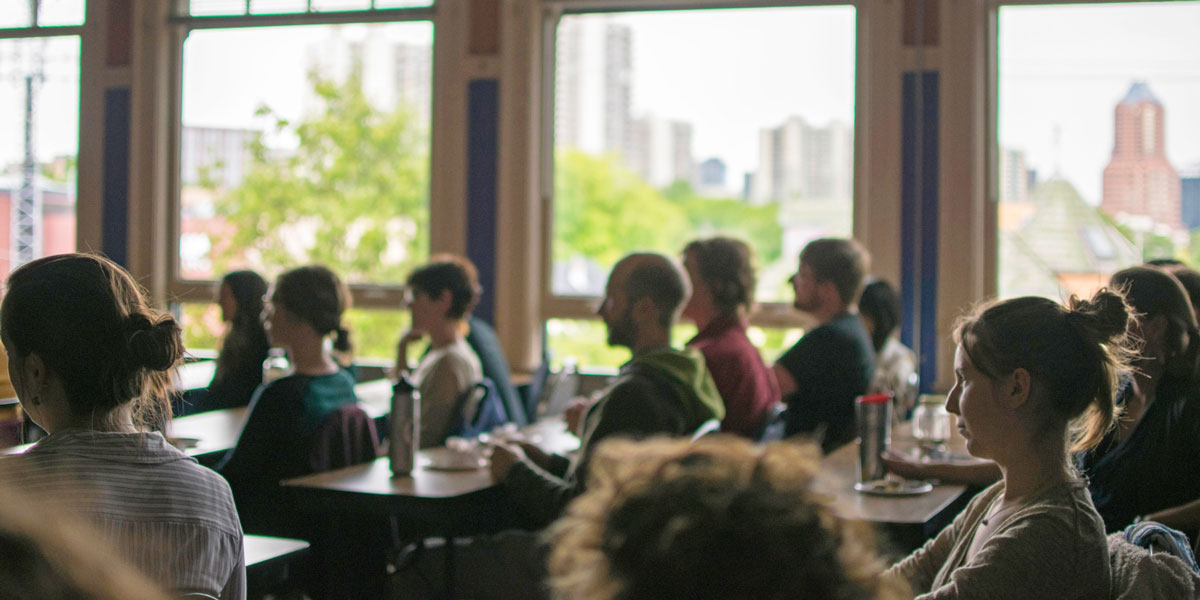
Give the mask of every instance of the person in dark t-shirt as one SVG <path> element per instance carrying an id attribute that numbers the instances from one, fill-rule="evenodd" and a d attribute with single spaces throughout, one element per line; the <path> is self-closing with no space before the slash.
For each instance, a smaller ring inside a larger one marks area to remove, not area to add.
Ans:
<path id="1" fill-rule="evenodd" d="M 788 406 L 785 429 L 786 436 L 802 434 L 820 438 L 823 451 L 827 453 L 854 439 L 854 398 L 866 393 L 874 372 L 874 355 L 870 338 L 855 311 L 855 300 L 860 292 L 869 261 L 866 251 L 855 240 L 824 238 L 809 243 L 800 254 L 800 268 L 791 281 L 795 294 L 794 307 L 814 316 L 818 325 L 807 333 L 790 349 L 779 358 L 773 368 L 783 400 Z"/>

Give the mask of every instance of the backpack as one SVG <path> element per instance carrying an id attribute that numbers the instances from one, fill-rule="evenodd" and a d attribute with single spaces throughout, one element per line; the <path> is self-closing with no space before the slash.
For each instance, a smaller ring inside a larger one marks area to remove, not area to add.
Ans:
<path id="1" fill-rule="evenodd" d="M 498 390 L 492 381 L 486 377 L 460 394 L 457 400 L 457 409 L 449 432 L 450 436 L 469 438 L 476 437 L 510 421 L 509 420 L 504 401 Z M 468 421 L 467 412 L 472 412 Z"/>

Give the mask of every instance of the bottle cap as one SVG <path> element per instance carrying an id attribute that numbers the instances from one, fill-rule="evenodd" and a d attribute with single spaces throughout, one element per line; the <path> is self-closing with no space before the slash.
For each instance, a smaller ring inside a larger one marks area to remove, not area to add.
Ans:
<path id="1" fill-rule="evenodd" d="M 859 396 L 856 400 L 857 402 L 865 404 L 882 404 L 890 402 L 892 398 L 892 394 L 888 393 L 882 393 L 880 394 L 875 394 Z"/>

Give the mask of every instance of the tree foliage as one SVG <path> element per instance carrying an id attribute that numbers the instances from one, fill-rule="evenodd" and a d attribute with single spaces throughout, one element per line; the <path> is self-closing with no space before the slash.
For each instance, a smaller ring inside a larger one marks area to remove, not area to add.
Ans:
<path id="1" fill-rule="evenodd" d="M 217 211 L 231 225 L 232 237 L 227 244 L 214 245 L 214 266 L 222 270 L 237 257 L 268 271 L 306 263 L 325 263 L 349 281 L 381 283 L 398 281 L 428 255 L 428 133 L 403 104 L 387 111 L 375 107 L 363 91 L 361 69 L 355 69 L 343 82 L 333 82 L 312 72 L 309 76 L 320 109 L 294 125 L 265 106 L 258 113 L 274 120 L 274 138 L 295 140 L 296 151 L 286 153 L 267 146 L 262 135 L 250 144 L 251 161 L 242 184 L 217 199 Z"/>
<path id="2" fill-rule="evenodd" d="M 617 156 L 596 156 L 573 150 L 559 152 L 556 160 L 553 257 L 556 262 L 581 256 L 605 267 L 612 265 L 623 255 L 633 250 L 654 250 L 675 256 L 690 239 L 718 235 L 727 235 L 744 239 L 755 249 L 759 264 L 773 262 L 780 257 L 782 238 L 777 205 L 749 206 L 739 199 L 699 197 L 687 182 L 677 182 L 662 190 L 655 189 L 638 175 L 619 164 Z"/>

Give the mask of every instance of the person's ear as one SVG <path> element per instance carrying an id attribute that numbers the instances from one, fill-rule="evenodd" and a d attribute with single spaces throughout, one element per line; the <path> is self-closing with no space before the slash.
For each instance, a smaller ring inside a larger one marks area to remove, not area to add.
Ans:
<path id="1" fill-rule="evenodd" d="M 1032 377 L 1028 370 L 1021 368 L 1017 368 L 1010 375 L 1005 378 L 1005 384 L 1008 389 L 1002 389 L 1002 400 L 1007 407 L 1011 409 L 1016 409 L 1026 404 L 1031 396 L 1031 391 Z"/>
<path id="2" fill-rule="evenodd" d="M 21 382 L 23 390 L 35 404 L 41 402 L 39 396 L 46 387 L 48 375 L 45 363 L 38 353 L 31 352 L 21 360 L 21 364 L 19 372 L 23 381 Z"/>
<path id="3" fill-rule="evenodd" d="M 640 324 L 644 323 L 653 322 L 657 323 L 659 318 L 659 311 L 658 307 L 649 296 L 643 296 L 636 301 L 633 306 L 633 314 L 635 321 Z"/>
<path id="4" fill-rule="evenodd" d="M 438 308 L 440 313 L 444 314 L 448 312 L 453 301 L 453 295 L 449 289 L 444 289 L 435 300 L 435 303 Z"/>

